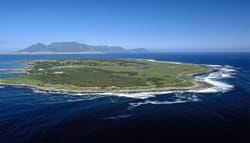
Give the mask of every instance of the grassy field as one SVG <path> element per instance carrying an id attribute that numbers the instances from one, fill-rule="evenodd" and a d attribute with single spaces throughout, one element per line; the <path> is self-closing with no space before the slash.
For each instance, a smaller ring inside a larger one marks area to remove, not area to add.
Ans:
<path id="1" fill-rule="evenodd" d="M 2 81 L 4 83 L 22 85 L 29 85 L 51 89 L 61 89 L 71 91 L 84 91 L 103 92 L 110 91 L 129 90 L 146 89 L 169 88 L 185 88 L 194 86 L 193 75 L 209 72 L 208 68 L 203 66 L 187 64 L 175 64 L 171 63 L 155 62 L 144 60 L 122 59 L 61 59 L 59 60 L 46 60 L 25 62 L 31 67 L 27 69 L 27 75 L 13 78 L 9 78 Z"/>

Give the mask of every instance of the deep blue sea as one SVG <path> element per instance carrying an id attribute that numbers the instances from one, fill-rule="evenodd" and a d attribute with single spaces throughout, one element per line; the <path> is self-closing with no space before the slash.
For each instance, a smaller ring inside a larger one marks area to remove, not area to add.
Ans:
<path id="1" fill-rule="evenodd" d="M 149 59 L 160 61 L 165 61 L 187 63 L 202 64 L 219 70 L 214 73 L 197 77 L 197 79 L 212 84 L 212 88 L 193 91 L 182 91 L 146 93 L 120 94 L 78 94 L 56 93 L 49 93 L 33 89 L 10 86 L 0 86 L 0 143 L 86 143 L 99 142 L 104 143 L 137 142 L 139 143 L 148 141 L 153 143 L 162 142 L 220 142 L 225 141 L 239 143 L 243 142 L 245 143 L 250 142 L 250 53 L 148 53 L 146 54 L 118 54 L 74 55 L 0 55 L 0 78 L 19 76 L 21 75 L 17 73 L 13 73 L 14 69 L 24 67 L 19 62 L 28 60 L 41 59 L 78 58 L 126 58 Z"/>

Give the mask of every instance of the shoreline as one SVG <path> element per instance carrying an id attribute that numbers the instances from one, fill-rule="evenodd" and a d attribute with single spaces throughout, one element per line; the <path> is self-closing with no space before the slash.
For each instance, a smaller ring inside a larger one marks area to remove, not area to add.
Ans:
<path id="1" fill-rule="evenodd" d="M 213 86 L 209 84 L 204 82 L 200 82 L 194 81 L 195 86 L 185 87 L 168 87 L 158 88 L 140 89 L 132 89 L 110 90 L 101 90 L 97 91 L 91 90 L 78 90 L 60 89 L 45 87 L 43 87 L 35 85 L 21 84 L 15 84 L 5 83 L 0 80 L 0 86 L 13 86 L 26 88 L 35 89 L 41 91 L 48 92 L 48 93 L 52 92 L 61 93 L 73 93 L 71 94 L 80 93 L 84 93 L 82 94 L 91 93 L 135 93 L 152 92 L 157 92 L 174 91 L 181 91 L 194 90 L 205 89 L 211 87 Z"/>
<path id="2" fill-rule="evenodd" d="M 121 89 L 117 89 L 110 87 L 105 88 L 107 89 L 101 89 L 101 87 L 80 87 L 83 88 L 87 88 L 85 89 L 64 89 L 53 87 L 41 86 L 33 84 L 26 84 L 10 83 L 4 82 L 4 79 L 0 79 L 0 86 L 12 86 L 28 88 L 46 92 L 67 93 L 135 93 L 152 92 L 156 92 L 175 91 L 181 91 L 196 90 L 205 89 L 211 87 L 212 87 L 212 85 L 208 83 L 195 80 L 195 76 L 209 73 L 214 72 L 214 69 L 211 68 L 209 71 L 202 73 L 197 74 L 193 74 L 191 75 L 192 79 L 192 81 L 194 85 L 185 87 L 152 87 L 140 86 L 133 88 L 135 89 L 128 87 L 122 87 Z M 143 60 L 150 61 L 150 59 L 135 59 L 138 60 Z M 189 65 L 194 65 L 192 64 L 186 63 L 182 63 L 180 64 Z M 160 62 L 162 61 L 158 61 L 154 60 L 153 62 Z M 172 63 L 174 62 L 170 62 L 166 61 L 166 63 Z M 177 75 L 177 78 L 179 78 L 180 75 Z M 25 73 L 28 71 L 21 71 Z"/>

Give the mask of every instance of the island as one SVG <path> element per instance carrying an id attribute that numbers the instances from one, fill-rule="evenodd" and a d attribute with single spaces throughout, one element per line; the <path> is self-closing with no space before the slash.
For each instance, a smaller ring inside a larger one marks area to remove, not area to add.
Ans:
<path id="1" fill-rule="evenodd" d="M 9 78 L 1 80 L 1 85 L 7 85 L 22 86 L 34 88 L 41 90 L 47 91 L 81 93 L 102 93 L 106 92 L 119 93 L 136 92 L 155 91 L 178 90 L 192 89 L 201 87 L 201 84 L 194 80 L 194 76 L 198 74 L 203 74 L 211 72 L 210 68 L 204 66 L 192 64 L 185 64 L 166 62 L 157 62 L 152 60 L 134 59 L 57 59 L 53 60 L 43 60 L 27 61 L 22 63 L 29 65 L 22 69 L 26 74 L 22 76 Z"/>

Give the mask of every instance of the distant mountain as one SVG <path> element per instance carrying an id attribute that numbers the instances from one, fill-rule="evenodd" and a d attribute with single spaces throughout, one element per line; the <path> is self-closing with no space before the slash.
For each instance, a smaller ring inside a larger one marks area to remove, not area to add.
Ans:
<path id="1" fill-rule="evenodd" d="M 47 45 L 40 43 L 35 44 L 28 47 L 22 50 L 18 51 L 18 53 L 132 53 L 137 53 L 146 52 L 147 50 L 143 48 L 131 49 L 128 50 L 118 46 L 97 46 L 84 44 L 76 42 L 54 42 L 48 45 Z"/>
<path id="2" fill-rule="evenodd" d="M 148 51 L 144 48 L 136 48 L 134 49 L 127 50 L 130 52 L 139 53 L 144 53 Z"/>

